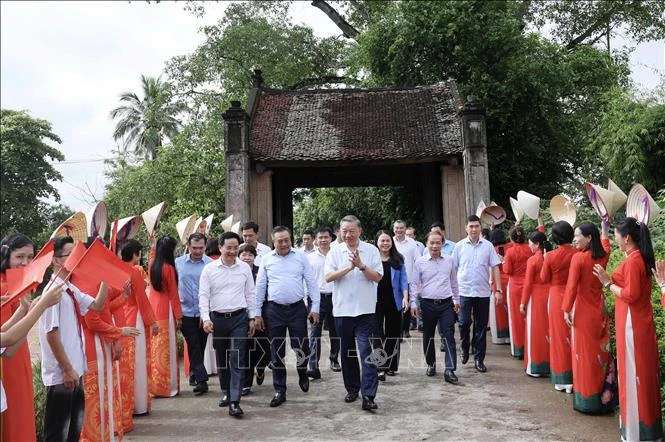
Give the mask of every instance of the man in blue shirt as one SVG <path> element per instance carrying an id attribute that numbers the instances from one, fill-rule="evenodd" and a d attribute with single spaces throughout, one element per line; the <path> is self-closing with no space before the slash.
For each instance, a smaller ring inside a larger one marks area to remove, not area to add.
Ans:
<path id="1" fill-rule="evenodd" d="M 473 337 L 475 352 L 475 369 L 480 372 L 486 372 L 484 361 L 486 346 L 486 329 L 489 321 L 490 281 L 489 274 L 492 269 L 492 277 L 494 281 L 500 281 L 500 272 L 498 266 L 501 262 L 492 244 L 481 237 L 481 225 L 479 217 L 472 215 L 467 218 L 466 231 L 468 236 L 457 243 L 452 255 L 457 269 L 458 287 L 461 305 L 460 326 L 462 357 L 462 364 L 466 364 L 469 358 L 470 341 L 469 336 L 473 315 L 474 331 Z M 495 295 L 497 302 L 501 302 L 502 294 L 499 290 Z M 498 287 L 502 287 L 499 282 Z"/>
<path id="2" fill-rule="evenodd" d="M 205 265 L 213 260 L 204 254 L 207 239 L 204 234 L 196 232 L 189 236 L 187 245 L 189 253 L 179 257 L 174 261 L 178 277 L 178 289 L 183 313 L 181 331 L 186 341 L 190 365 L 190 383 L 195 385 L 194 391 L 195 395 L 200 396 L 208 391 L 208 375 L 204 363 L 204 354 L 207 338 L 206 333 L 202 330 L 199 309 L 199 284 L 201 273 Z"/>
<path id="3" fill-rule="evenodd" d="M 271 348 L 273 371 L 273 385 L 276 393 L 270 403 L 270 407 L 276 407 L 286 401 L 286 388 L 287 372 L 284 364 L 285 350 L 285 338 L 288 329 L 291 346 L 297 357 L 297 368 L 300 389 L 304 392 L 309 391 L 309 379 L 307 375 L 307 365 L 310 355 L 310 347 L 307 335 L 307 319 L 314 324 L 319 322 L 320 293 L 311 267 L 305 254 L 292 248 L 290 230 L 283 226 L 273 228 L 272 235 L 274 249 L 263 257 L 257 277 L 256 290 L 256 310 L 255 327 L 260 330 L 264 329 L 263 315 L 267 318 L 268 334 L 271 339 Z M 309 315 L 304 301 L 305 292 L 303 283 L 306 287 L 312 302 Z M 264 312 L 263 307 L 266 297 L 268 301 Z"/>

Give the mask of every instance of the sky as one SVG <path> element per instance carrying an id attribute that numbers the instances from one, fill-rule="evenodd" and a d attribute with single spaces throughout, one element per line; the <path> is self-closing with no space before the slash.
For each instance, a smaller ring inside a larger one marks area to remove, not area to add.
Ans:
<path id="1" fill-rule="evenodd" d="M 85 210 L 103 196 L 105 183 L 103 159 L 112 157 L 111 151 L 118 147 L 112 137 L 114 125 L 108 113 L 119 104 L 118 97 L 124 91 L 140 91 L 140 75 L 159 76 L 170 57 L 191 53 L 204 39 L 198 31 L 201 26 L 215 23 L 223 14 L 224 2 L 207 4 L 205 17 L 198 18 L 183 9 L 184 3 L 132 1 L 98 2 L 19 2 L 1 1 L 0 6 L 0 104 L 2 108 L 28 111 L 32 116 L 50 121 L 63 142 L 56 147 L 65 155 L 65 162 L 53 164 L 65 178 L 62 183 L 54 183 L 60 194 L 62 203 L 75 210 Z M 630 58 L 635 84 L 648 89 L 654 88 L 665 71 L 665 42 L 659 41 L 638 45 Z M 310 25 L 319 36 L 339 35 L 338 28 L 319 10 L 305 1 L 293 4 L 292 15 L 295 22 Z M 613 45 L 633 44 L 618 37 Z"/>

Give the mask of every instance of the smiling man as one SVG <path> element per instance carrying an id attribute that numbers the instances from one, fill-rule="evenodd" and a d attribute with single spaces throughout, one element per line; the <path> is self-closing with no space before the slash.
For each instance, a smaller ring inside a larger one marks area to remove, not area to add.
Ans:
<path id="1" fill-rule="evenodd" d="M 360 392 L 363 396 L 362 409 L 367 411 L 379 408 L 374 401 L 378 386 L 378 373 L 377 366 L 372 357 L 372 348 L 370 340 L 374 327 L 374 317 L 377 299 L 377 285 L 383 275 L 383 266 L 378 248 L 359 239 L 362 232 L 362 227 L 359 219 L 352 215 L 347 215 L 340 221 L 340 233 L 344 242 L 330 251 L 326 258 L 325 269 L 325 281 L 334 282 L 332 298 L 336 329 L 340 338 L 340 354 L 344 383 L 347 393 L 344 401 L 348 403 L 356 401 Z M 362 380 L 356 353 L 356 341 L 362 367 Z"/>
<path id="2" fill-rule="evenodd" d="M 310 348 L 307 336 L 307 318 L 313 324 L 317 324 L 319 320 L 320 295 L 313 272 L 305 254 L 292 248 L 291 233 L 287 227 L 279 226 L 271 230 L 274 250 L 265 255 L 257 276 L 256 293 L 256 327 L 260 330 L 264 329 L 263 316 L 267 318 L 268 334 L 271 339 L 271 349 L 273 369 L 273 385 L 276 393 L 270 403 L 270 407 L 277 407 L 286 401 L 287 375 L 284 363 L 285 351 L 285 338 L 288 330 L 291 346 L 297 356 L 297 368 L 300 389 L 304 392 L 309 391 L 309 379 L 307 375 L 307 365 L 310 354 Z M 309 315 L 304 301 L 305 295 L 305 284 L 312 303 Z M 267 299 L 266 311 L 263 311 L 263 303 Z"/>
<path id="3" fill-rule="evenodd" d="M 194 393 L 198 396 L 208 392 L 208 375 L 204 363 L 204 354 L 207 338 L 207 334 L 202 330 L 199 309 L 199 282 L 203 268 L 213 260 L 205 255 L 206 239 L 204 234 L 198 232 L 190 235 L 188 239 L 188 247 L 189 253 L 179 257 L 175 261 L 178 278 L 178 290 L 183 313 L 181 331 L 187 343 L 187 353 L 189 358 L 190 370 L 187 374 L 190 378 L 190 383 L 195 383 Z"/>

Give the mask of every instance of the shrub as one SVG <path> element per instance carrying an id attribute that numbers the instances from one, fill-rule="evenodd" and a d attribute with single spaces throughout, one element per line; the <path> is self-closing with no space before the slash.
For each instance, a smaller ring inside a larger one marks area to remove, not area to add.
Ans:
<path id="1" fill-rule="evenodd" d="M 38 361 L 32 364 L 32 370 L 34 394 L 34 413 L 36 432 L 36 441 L 43 441 L 43 425 L 45 408 L 46 394 L 46 388 L 42 382 L 41 371 L 41 361 Z"/>

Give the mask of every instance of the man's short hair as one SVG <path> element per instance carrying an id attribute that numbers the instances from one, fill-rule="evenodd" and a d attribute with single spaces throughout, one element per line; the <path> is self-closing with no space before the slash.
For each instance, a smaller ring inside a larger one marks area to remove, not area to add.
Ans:
<path id="1" fill-rule="evenodd" d="M 480 224 L 480 218 L 476 215 L 474 214 L 467 217 L 466 222 L 468 224 L 474 222 L 479 222 Z"/>
<path id="2" fill-rule="evenodd" d="M 54 243 L 54 255 L 56 256 L 60 254 L 63 250 L 66 244 L 74 244 L 74 239 L 70 236 L 62 236 L 64 237 L 59 237 L 55 238 Z"/>
<path id="3" fill-rule="evenodd" d="M 240 237 L 237 233 L 233 232 L 223 232 L 218 238 L 219 246 L 222 247 L 227 239 L 236 239 L 238 243 L 242 242 Z"/>
<path id="4" fill-rule="evenodd" d="M 256 233 L 260 232 L 259 231 L 259 227 L 257 223 L 253 221 L 248 221 L 243 224 L 241 229 L 242 231 L 251 229 L 252 230 Z"/>
<path id="5" fill-rule="evenodd" d="M 343 217 L 340 222 L 340 227 L 343 222 L 350 222 L 354 223 L 359 227 L 357 228 L 362 228 L 361 222 L 360 221 L 356 216 L 352 215 L 347 215 Z"/>
<path id="6" fill-rule="evenodd" d="M 426 236 L 426 242 L 428 242 L 430 236 L 434 235 L 436 236 L 440 236 L 443 243 L 444 239 L 444 237 L 442 233 L 441 232 L 437 230 L 434 230 L 429 232 L 428 233 Z"/>
<path id="7" fill-rule="evenodd" d="M 407 232 L 408 230 L 412 230 L 415 234 L 415 227 L 411 226 L 407 226 L 406 228 Z"/>
<path id="8" fill-rule="evenodd" d="M 406 222 L 400 219 L 398 219 L 393 222 L 393 227 L 396 224 L 403 224 L 406 228 Z"/>
<path id="9" fill-rule="evenodd" d="M 206 236 L 202 233 L 198 232 L 195 232 L 189 235 L 187 243 L 188 245 L 192 243 L 192 241 L 198 241 L 203 240 L 205 245 L 207 241 L 207 240 Z"/>
<path id="10" fill-rule="evenodd" d="M 282 232 L 288 232 L 290 237 L 291 233 L 290 230 L 288 227 L 284 226 L 277 226 L 273 228 L 271 232 L 271 236 L 274 240 L 275 234 Z"/>
<path id="11" fill-rule="evenodd" d="M 328 233 L 328 234 L 331 238 L 335 237 L 335 235 L 331 227 L 327 226 L 321 226 L 323 227 L 319 227 L 316 232 L 316 235 L 323 233 Z"/>
<path id="12" fill-rule="evenodd" d="M 303 231 L 303 235 L 307 235 L 314 236 L 314 231 L 311 229 L 306 229 Z"/>
<path id="13" fill-rule="evenodd" d="M 444 223 L 440 221 L 436 221 L 430 225 L 430 229 L 434 228 L 438 228 L 444 231 L 447 229 L 445 229 L 445 225 Z"/>

